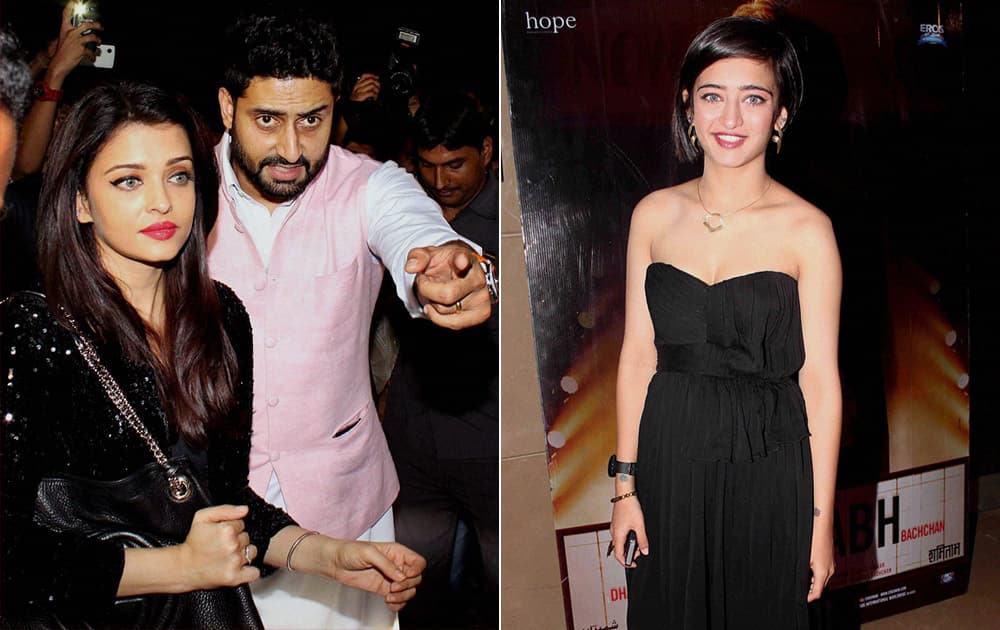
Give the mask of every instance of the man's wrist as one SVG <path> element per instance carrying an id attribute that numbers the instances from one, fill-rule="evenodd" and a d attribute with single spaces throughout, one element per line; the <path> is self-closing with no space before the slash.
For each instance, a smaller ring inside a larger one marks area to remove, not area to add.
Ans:
<path id="1" fill-rule="evenodd" d="M 489 293 L 491 304 L 497 304 L 499 300 L 499 287 L 498 276 L 496 270 L 496 266 L 491 257 L 479 254 L 474 254 L 478 263 L 484 274 L 485 281 L 485 285 Z"/>

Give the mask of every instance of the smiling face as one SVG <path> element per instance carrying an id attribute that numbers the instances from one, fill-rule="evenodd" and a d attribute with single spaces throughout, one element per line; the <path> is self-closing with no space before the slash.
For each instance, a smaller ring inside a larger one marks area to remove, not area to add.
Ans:
<path id="1" fill-rule="evenodd" d="M 775 127 L 783 127 L 787 118 L 787 111 L 777 105 L 777 86 L 770 63 L 744 58 L 726 58 L 713 63 L 700 73 L 696 79 L 691 94 L 685 94 L 690 121 L 694 124 L 699 142 L 705 152 L 705 159 L 723 166 L 739 166 L 757 159 L 762 160 Z"/>
<path id="2" fill-rule="evenodd" d="M 291 78 L 283 79 L 255 77 L 241 96 L 234 101 L 225 87 L 219 90 L 219 101 L 223 122 L 231 135 L 231 162 L 242 189 L 270 209 L 301 194 L 326 163 L 328 155 L 335 99 L 329 83 L 315 78 Z"/>
<path id="3" fill-rule="evenodd" d="M 77 194 L 76 210 L 78 222 L 86 224 L 92 223 L 101 263 L 113 277 L 124 279 L 151 268 L 158 268 L 176 257 L 190 235 L 195 214 L 196 196 L 191 145 L 185 130 L 179 125 L 129 123 L 116 130 L 97 153 L 86 175 L 85 190 Z"/>

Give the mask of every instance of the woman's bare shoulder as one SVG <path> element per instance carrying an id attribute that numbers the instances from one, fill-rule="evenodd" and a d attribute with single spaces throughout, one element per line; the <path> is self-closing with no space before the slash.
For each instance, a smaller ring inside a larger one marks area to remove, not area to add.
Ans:
<path id="1" fill-rule="evenodd" d="M 783 186 L 782 192 L 775 202 L 779 206 L 781 218 L 773 233 L 780 241 L 790 247 L 800 270 L 807 261 L 818 260 L 835 260 L 839 258 L 833 224 L 829 216 L 822 210 Z"/>
<path id="2" fill-rule="evenodd" d="M 670 222 L 692 199 L 691 193 L 694 189 L 688 182 L 675 186 L 656 190 L 648 194 L 639 201 L 635 208 L 633 215 L 633 222 L 661 224 Z"/>
<path id="3" fill-rule="evenodd" d="M 822 210 L 782 185 L 779 195 L 773 204 L 780 209 L 780 214 L 783 218 L 783 228 L 788 231 L 787 235 L 796 237 L 832 235 L 833 231 L 832 223 L 828 215 Z"/>

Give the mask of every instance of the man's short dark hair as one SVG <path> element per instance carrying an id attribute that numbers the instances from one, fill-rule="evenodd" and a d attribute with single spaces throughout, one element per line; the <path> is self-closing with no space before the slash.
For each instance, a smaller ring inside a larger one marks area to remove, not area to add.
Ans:
<path id="1" fill-rule="evenodd" d="M 414 123 L 415 144 L 418 149 L 431 149 L 442 144 L 447 150 L 455 150 L 467 146 L 481 148 L 485 139 L 490 135 L 490 126 L 476 99 L 463 92 L 455 91 L 433 93 L 426 98 L 416 114 Z"/>
<path id="2" fill-rule="evenodd" d="M 227 31 L 223 85 L 235 100 L 243 95 L 254 77 L 278 78 L 313 78 L 329 83 L 335 95 L 339 92 L 342 72 L 336 37 L 331 25 L 301 11 L 269 15 L 252 14 L 241 17 Z"/>
<path id="3" fill-rule="evenodd" d="M 19 124 L 29 104 L 31 80 L 31 75 L 28 67 L 21 57 L 18 42 L 14 35 L 5 31 L 0 31 L 0 108 L 8 113 L 13 119 L 16 125 Z"/>

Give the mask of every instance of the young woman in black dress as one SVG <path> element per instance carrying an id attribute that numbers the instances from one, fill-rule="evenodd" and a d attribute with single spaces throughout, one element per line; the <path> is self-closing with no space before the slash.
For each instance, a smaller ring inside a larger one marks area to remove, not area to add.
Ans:
<path id="1" fill-rule="evenodd" d="M 205 242 L 216 217 L 217 179 L 213 155 L 194 113 L 157 88 L 127 83 L 95 88 L 76 105 L 54 138 L 39 207 L 39 251 L 45 294 L 19 293 L 3 304 L 2 317 L 2 499 L 2 604 L 0 626 L 21 627 L 22 620 L 54 614 L 72 627 L 107 620 L 117 598 L 153 593 L 176 593 L 244 584 L 276 566 L 314 573 L 383 594 L 390 609 L 398 610 L 412 597 L 425 561 L 403 545 L 336 540 L 300 529 L 288 515 L 257 497 L 247 486 L 252 386 L 252 343 L 249 317 L 232 290 L 208 278 Z M 155 442 L 167 456 L 187 455 L 216 505 L 197 511 L 183 543 L 168 547 L 123 549 L 118 543 L 53 531 L 33 522 L 40 479 L 67 476 L 100 481 L 121 480 L 154 461 L 153 450 L 125 421 L 75 344 L 77 334 L 88 339 Z"/>
<path id="2" fill-rule="evenodd" d="M 773 25 L 753 18 L 731 17 L 715 21 L 692 41 L 682 65 L 675 101 L 674 142 L 679 159 L 702 162 L 702 176 L 646 196 L 634 210 L 628 246 L 625 331 L 618 376 L 616 458 L 625 464 L 617 475 L 611 530 L 617 559 L 624 564 L 623 544 L 629 529 L 637 532 L 639 556 L 627 569 L 629 629 L 807 629 L 807 602 L 819 597 L 834 570 L 832 519 L 841 416 L 841 398 L 837 359 L 841 273 L 838 250 L 828 216 L 770 177 L 764 165 L 768 150 L 777 151 L 802 97 L 802 77 L 794 47 Z"/>

